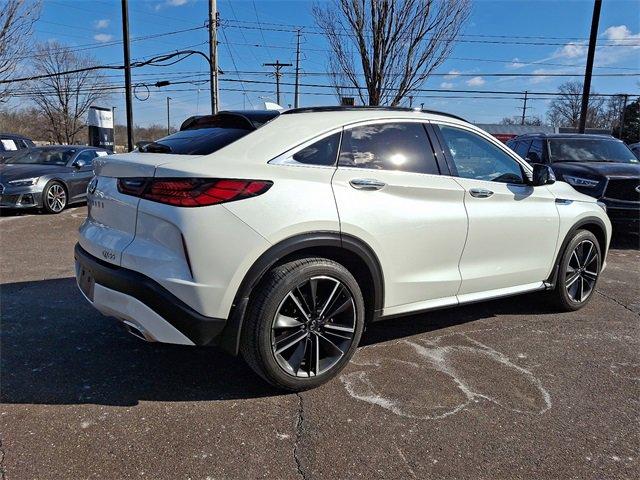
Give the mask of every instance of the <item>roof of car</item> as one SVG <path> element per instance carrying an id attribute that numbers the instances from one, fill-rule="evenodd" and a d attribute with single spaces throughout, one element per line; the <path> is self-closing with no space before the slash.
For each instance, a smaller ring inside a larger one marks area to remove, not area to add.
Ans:
<path id="1" fill-rule="evenodd" d="M 90 146 L 84 145 L 41 145 L 43 146 L 32 147 L 32 149 L 58 149 L 62 150 L 75 149 L 87 149 L 106 150 L 101 147 Z"/>
<path id="2" fill-rule="evenodd" d="M 20 134 L 6 133 L 0 132 L 0 137 L 4 137 L 17 138 L 23 139 L 30 140 L 29 138 L 25 136 Z"/>
<path id="3" fill-rule="evenodd" d="M 610 135 L 602 134 L 596 134 L 564 133 L 555 133 L 551 134 L 547 133 L 530 133 L 526 134 L 520 135 L 511 140 L 516 140 L 521 139 L 526 137 L 547 138 L 567 139 L 572 138 L 585 139 L 583 138 L 602 139 L 610 139 L 619 140 L 614 137 Z"/>
<path id="4" fill-rule="evenodd" d="M 309 107 L 289 109 L 282 112 L 283 115 L 291 114 L 308 113 L 335 112 L 360 111 L 384 111 L 407 112 L 415 112 L 431 114 L 450 117 L 467 122 L 464 118 L 445 112 L 434 110 L 414 108 L 402 107 L 374 106 L 318 106 L 316 107 Z"/>

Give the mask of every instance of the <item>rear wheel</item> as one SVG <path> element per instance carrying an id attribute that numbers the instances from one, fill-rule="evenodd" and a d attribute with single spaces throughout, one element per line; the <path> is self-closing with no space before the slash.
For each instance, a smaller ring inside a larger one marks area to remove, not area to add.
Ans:
<path id="1" fill-rule="evenodd" d="M 586 230 L 579 230 L 568 244 L 562 257 L 559 268 L 558 277 L 553 295 L 558 306 L 565 311 L 572 311 L 580 309 L 587 304 L 594 294 L 601 267 L 601 253 L 599 244 L 594 234 Z"/>
<path id="2" fill-rule="evenodd" d="M 250 307 L 245 322 L 241 347 L 243 356 L 249 365 L 266 380 L 276 387 L 296 391 L 314 387 L 331 379 L 345 366 L 357 348 L 364 326 L 364 301 L 358 283 L 345 267 L 331 260 L 320 258 L 308 258 L 290 262 L 277 267 L 270 271 L 259 287 Z"/>
<path id="3" fill-rule="evenodd" d="M 62 212 L 67 204 L 67 193 L 64 187 L 60 182 L 52 181 L 45 186 L 43 193 L 42 201 L 44 210 L 48 213 L 55 214 Z"/>

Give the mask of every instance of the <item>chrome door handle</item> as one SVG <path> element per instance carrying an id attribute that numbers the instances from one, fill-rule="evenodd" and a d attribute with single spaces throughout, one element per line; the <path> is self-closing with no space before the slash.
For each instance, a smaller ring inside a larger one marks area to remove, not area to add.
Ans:
<path id="1" fill-rule="evenodd" d="M 349 182 L 352 187 L 356 189 L 363 190 L 379 190 L 386 186 L 386 183 L 373 179 L 368 179 L 364 178 L 362 179 L 354 179 Z"/>
<path id="2" fill-rule="evenodd" d="M 478 188 L 472 188 L 470 191 L 470 195 L 477 198 L 488 198 L 492 196 L 494 192 L 486 189 Z"/>

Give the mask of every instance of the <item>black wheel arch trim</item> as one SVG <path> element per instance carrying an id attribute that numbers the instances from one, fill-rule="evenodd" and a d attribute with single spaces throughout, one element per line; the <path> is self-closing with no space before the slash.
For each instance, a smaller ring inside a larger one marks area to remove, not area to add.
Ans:
<path id="1" fill-rule="evenodd" d="M 367 265 L 373 281 L 374 309 L 372 320 L 376 320 L 380 317 L 384 302 L 384 281 L 383 272 L 379 261 L 374 252 L 368 244 L 355 236 L 333 231 L 320 231 L 292 236 L 279 242 L 271 247 L 258 258 L 247 272 L 236 294 L 228 320 L 216 343 L 225 350 L 232 354 L 237 355 L 239 351 L 243 322 L 251 293 L 268 271 L 282 259 L 303 250 L 316 247 L 336 247 L 356 255 Z"/>
<path id="2" fill-rule="evenodd" d="M 574 236 L 577 231 L 588 225 L 596 225 L 601 231 L 604 236 L 604 245 L 600 245 L 602 257 L 601 263 L 604 263 L 607 253 L 608 246 L 607 241 L 607 231 L 604 223 L 599 217 L 585 217 L 574 224 L 569 230 L 565 236 L 554 262 L 552 272 L 545 282 L 549 290 L 555 288 L 559 271 L 560 263 L 568 244 Z"/>

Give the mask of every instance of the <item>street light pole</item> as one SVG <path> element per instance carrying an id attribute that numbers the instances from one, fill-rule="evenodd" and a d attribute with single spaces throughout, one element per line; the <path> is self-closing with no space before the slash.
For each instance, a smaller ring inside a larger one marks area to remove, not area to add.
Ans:
<path id="1" fill-rule="evenodd" d="M 170 135 L 170 103 L 171 97 L 167 97 L 166 101 L 167 111 L 167 135 Z"/>

